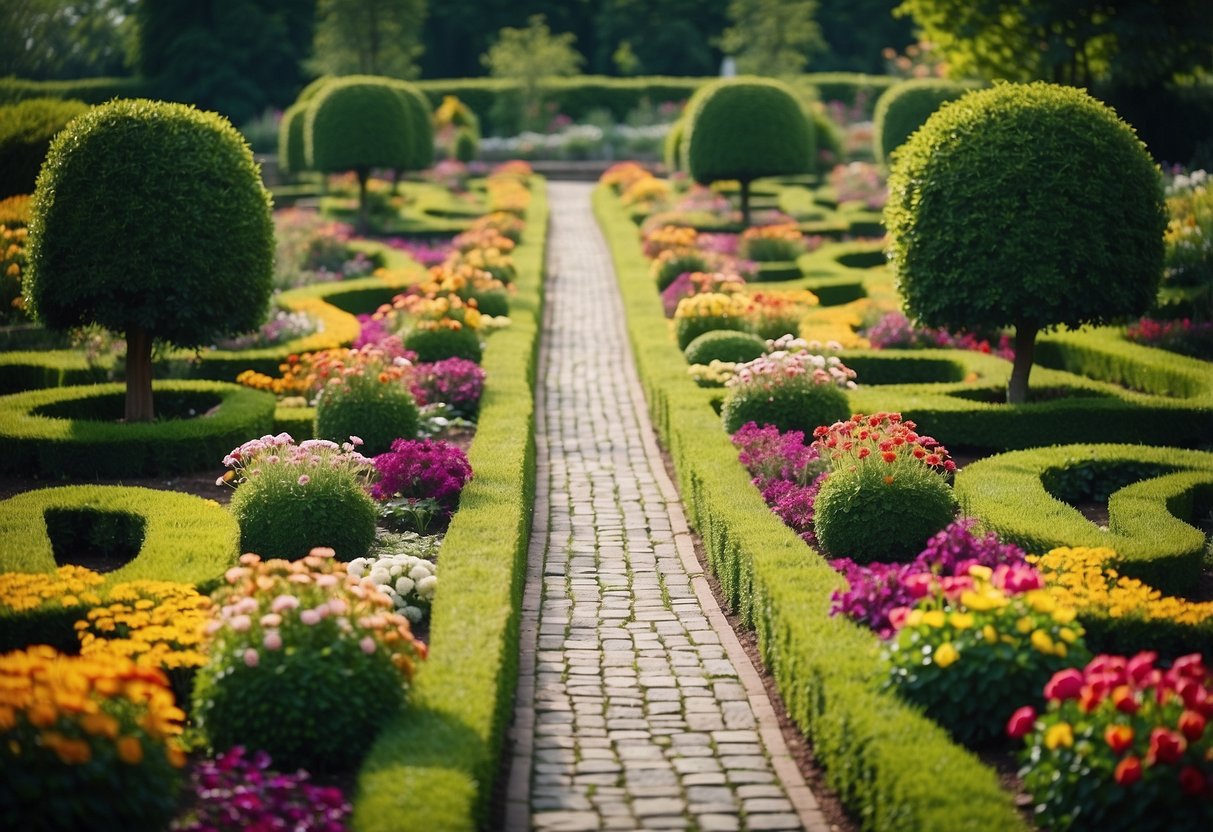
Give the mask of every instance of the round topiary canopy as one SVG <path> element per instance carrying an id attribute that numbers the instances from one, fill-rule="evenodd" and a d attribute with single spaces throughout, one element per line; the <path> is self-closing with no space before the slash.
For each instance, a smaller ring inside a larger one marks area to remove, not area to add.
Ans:
<path id="1" fill-rule="evenodd" d="M 307 102 L 297 101 L 284 112 L 279 127 L 279 166 L 284 170 L 291 173 L 297 173 L 307 170 L 304 135 L 306 116 L 308 107 Z"/>
<path id="2" fill-rule="evenodd" d="M 372 168 L 407 169 L 413 151 L 410 136 L 412 122 L 408 106 L 390 79 L 367 76 L 352 76 L 334 80 L 324 85 L 310 101 L 304 128 L 305 154 L 310 167 L 321 172 L 367 171 Z"/>
<path id="3" fill-rule="evenodd" d="M 874 113 L 874 149 L 877 160 L 886 165 L 890 163 L 891 154 L 899 147 L 943 104 L 961 97 L 976 85 L 941 79 L 923 79 L 908 80 L 888 87 L 877 101 Z"/>

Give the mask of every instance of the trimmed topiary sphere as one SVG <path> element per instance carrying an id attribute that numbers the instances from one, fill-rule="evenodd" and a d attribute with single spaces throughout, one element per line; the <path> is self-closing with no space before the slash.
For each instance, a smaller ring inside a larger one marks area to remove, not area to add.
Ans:
<path id="1" fill-rule="evenodd" d="M 450 358 L 462 358 L 479 363 L 482 357 L 482 348 L 478 332 L 467 327 L 456 329 L 439 327 L 435 328 L 417 328 L 409 332 L 404 339 L 404 346 L 418 355 L 417 362 L 431 363 Z"/>
<path id="2" fill-rule="evenodd" d="M 672 124 L 664 139 L 663 146 L 663 160 L 667 173 L 673 173 L 683 169 L 681 150 L 685 122 L 682 118 Z"/>
<path id="3" fill-rule="evenodd" d="M 717 332 L 733 332 L 737 334 L 748 334 L 748 324 L 744 319 L 734 316 L 722 315 L 720 316 L 702 316 L 677 318 L 674 322 L 676 338 L 679 348 L 685 351 L 689 349 L 690 345 L 705 335 Z M 703 363 L 698 361 L 689 363 Z"/>
<path id="4" fill-rule="evenodd" d="M 724 330 L 714 330 L 698 336 L 688 344 L 684 351 L 688 364 L 708 364 L 713 360 L 737 363 L 747 362 L 757 358 L 766 352 L 766 344 L 763 339 L 750 333 Z"/>
<path id="5" fill-rule="evenodd" d="M 305 153 L 310 167 L 321 172 L 368 171 L 372 168 L 405 169 L 408 165 L 412 151 L 410 135 L 412 124 L 409 109 L 393 81 L 369 76 L 352 76 L 334 80 L 322 86 L 310 102 L 305 123 Z"/>
<path id="6" fill-rule="evenodd" d="M 834 471 L 823 481 L 814 504 L 814 532 L 822 550 L 831 558 L 849 558 L 861 564 L 873 562 L 906 562 L 913 559 L 925 546 L 928 540 L 952 521 L 959 506 L 952 489 L 940 475 L 913 460 L 905 460 L 893 467 L 873 457 L 859 463 L 854 469 Z"/>
<path id="7" fill-rule="evenodd" d="M 304 131 L 307 112 L 307 103 L 300 101 L 289 107 L 283 114 L 279 127 L 279 166 L 284 170 L 291 173 L 298 173 L 308 169 L 305 150 Z"/>
<path id="8" fill-rule="evenodd" d="M 811 170 L 814 153 L 812 127 L 794 94 L 782 82 L 753 78 L 718 80 L 700 89 L 693 110 L 689 106 L 683 134 L 682 156 L 692 177 L 702 185 L 721 180 L 737 180 L 741 182 L 743 219 L 749 225 L 749 184 L 760 177 L 806 173 Z"/>
<path id="9" fill-rule="evenodd" d="M 89 109 L 89 105 L 79 100 L 64 100 L 52 98 L 29 99 L 9 106 L 0 107 L 0 199 L 15 195 L 32 193 L 39 173 L 53 137 L 72 120 Z"/>
<path id="10" fill-rule="evenodd" d="M 1015 327 L 1015 364 L 1008 389 L 1008 402 L 1025 401 L 1037 332 L 1053 327 L 1109 324 L 1144 313 L 1154 301 L 1163 269 L 1163 232 L 1168 222 L 1159 172 L 1142 143 L 1116 113 L 1081 90 L 1042 83 L 997 85 L 943 105 L 896 153 L 884 215 L 889 234 L 889 259 L 909 314 L 928 326 L 952 330 Z"/>
<path id="11" fill-rule="evenodd" d="M 409 112 L 410 122 L 409 134 L 410 152 L 408 164 L 403 169 L 412 170 L 422 170 L 431 166 L 434 158 L 433 110 L 427 97 L 415 85 L 399 80 L 392 85 L 401 96 Z"/>
<path id="12" fill-rule="evenodd" d="M 874 149 L 877 160 L 888 166 L 892 152 L 902 145 L 936 111 L 945 103 L 960 98 L 975 85 L 946 80 L 925 78 L 908 80 L 887 88 L 876 102 L 874 121 Z"/>
<path id="13" fill-rule="evenodd" d="M 751 420 L 759 425 L 775 425 L 782 432 L 798 430 L 810 437 L 817 427 L 845 419 L 851 414 L 846 394 L 836 386 L 805 381 L 780 384 L 776 386 L 758 385 L 740 385 L 730 388 L 725 398 L 721 413 L 725 431 L 731 435 Z"/>
<path id="14" fill-rule="evenodd" d="M 332 547 L 339 559 L 347 561 L 366 554 L 374 540 L 378 512 L 375 504 L 358 480 L 346 470 L 318 467 L 310 470 L 310 481 L 303 485 L 299 484 L 299 470 L 293 466 L 276 465 L 267 467 L 238 487 L 232 497 L 229 508 L 240 526 L 240 547 L 242 552 L 252 552 L 267 558 L 299 559 L 316 547 Z"/>
<path id="15" fill-rule="evenodd" d="M 465 164 L 469 163 L 476 158 L 479 148 L 479 140 L 478 135 L 472 127 L 461 127 L 456 130 L 453 145 L 453 155 L 456 160 Z"/>
<path id="16" fill-rule="evenodd" d="M 369 456 L 387 452 L 396 439 L 414 439 L 418 433 L 419 409 L 411 392 L 398 384 L 382 384 L 373 382 L 349 387 L 329 387 L 323 391 L 317 403 L 314 429 L 315 437 L 341 443 L 354 434 L 363 440 L 362 453 Z"/>

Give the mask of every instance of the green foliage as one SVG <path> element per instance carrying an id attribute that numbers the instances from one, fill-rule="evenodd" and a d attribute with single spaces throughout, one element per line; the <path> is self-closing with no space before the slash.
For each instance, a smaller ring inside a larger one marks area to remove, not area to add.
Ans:
<path id="1" fill-rule="evenodd" d="M 416 438 L 419 418 L 418 406 L 409 390 L 397 383 L 387 384 L 372 381 L 347 387 L 329 387 L 322 393 L 316 407 L 314 436 L 340 443 L 355 435 L 364 440 L 363 453 L 372 456 L 387 452 L 393 441 L 400 438 L 411 439 Z"/>
<path id="2" fill-rule="evenodd" d="M 494 44 L 480 58 L 492 77 L 516 80 L 521 84 L 526 101 L 532 102 L 541 78 L 576 75 L 585 58 L 575 49 L 576 36 L 568 31 L 554 36 L 543 15 L 531 15 L 525 29 L 509 27 L 501 29 Z"/>
<path id="3" fill-rule="evenodd" d="M 284 111 L 279 127 L 278 161 L 280 168 L 292 174 L 296 174 L 307 170 L 307 164 L 305 142 L 305 126 L 308 107 L 306 102 L 298 101 Z"/>
<path id="4" fill-rule="evenodd" d="M 697 315 L 695 316 L 677 318 L 674 323 L 676 340 L 681 350 L 688 350 L 691 344 L 703 337 L 714 332 L 723 332 L 741 334 L 748 334 L 748 323 L 740 317 L 725 315 Z"/>
<path id="5" fill-rule="evenodd" d="M 968 510 L 1003 538 L 1037 554 L 1059 546 L 1112 547 L 1117 553 L 1116 569 L 1169 594 L 1189 594 L 1199 578 L 1206 536 L 1192 525 L 1202 504 L 1198 496 L 1213 483 L 1213 453 L 1138 445 L 1086 444 L 1034 449 L 1001 454 L 967 465 L 956 478 L 956 493 Z M 1096 471 L 1109 487 L 1135 473 L 1156 474 L 1153 478 L 1114 489 L 1108 501 L 1109 527 L 1103 531 L 1074 507 L 1050 493 L 1050 487 L 1064 497 L 1080 496 L 1081 489 L 1062 490 L 1067 482 L 1096 486 L 1102 484 L 1091 479 Z M 1087 477 L 1074 469 L 1091 471 Z"/>
<path id="6" fill-rule="evenodd" d="M 683 162 L 681 155 L 682 136 L 685 124 L 682 118 L 672 124 L 663 141 L 663 159 L 667 172 L 672 173 L 683 170 Z"/>
<path id="7" fill-rule="evenodd" d="M 120 74 L 124 70 L 133 34 L 133 15 L 136 0 L 78 0 L 70 4 L 54 0 L 25 0 L 4 4 L 0 9 L 0 76 L 46 79 L 51 78 L 66 79 Z"/>
<path id="8" fill-rule="evenodd" d="M 478 154 L 479 142 L 478 134 L 474 129 L 467 127 L 461 127 L 456 130 L 453 145 L 453 157 L 458 161 L 466 164 L 474 160 Z"/>
<path id="9" fill-rule="evenodd" d="M 786 383 L 769 386 L 760 384 L 738 385 L 729 389 L 721 411 L 725 432 L 731 435 L 748 422 L 754 421 L 759 425 L 771 424 L 777 426 L 780 431 L 801 430 L 809 437 L 816 427 L 847 418 L 851 411 L 845 394 L 833 384 L 805 383 Z"/>
<path id="10" fill-rule="evenodd" d="M 323 86 L 309 104 L 304 130 L 305 154 L 310 167 L 320 171 L 331 172 L 352 170 L 366 172 L 373 168 L 406 169 L 412 155 L 410 111 L 404 99 L 387 79 L 368 76 L 354 76 L 335 80 Z"/>
<path id="11" fill-rule="evenodd" d="M 871 632 L 828 614 L 830 592 L 844 585 L 841 577 L 823 559 L 811 556 L 802 540 L 765 506 L 709 404 L 710 392 L 696 388 L 667 333 L 663 311 L 646 270 L 635 227 L 608 188 L 594 191 L 595 211 L 607 237 L 619 278 L 639 371 L 658 433 L 671 454 L 691 522 L 703 538 L 709 566 L 721 583 L 723 595 L 745 626 L 756 629 L 756 638 L 794 722 L 804 732 L 845 805 L 863 819 L 866 828 L 930 832 L 943 829 L 1025 830 L 1026 826 L 993 772 L 948 739 L 945 731 L 891 693 L 877 691 L 873 683 L 888 672 L 878 658 L 879 643 Z"/>
<path id="12" fill-rule="evenodd" d="M 682 154 L 694 179 L 701 183 L 732 179 L 748 182 L 763 176 L 804 173 L 810 169 L 813 150 L 811 129 L 799 104 L 788 88 L 779 82 L 757 79 L 724 79 L 706 87 L 695 108 L 688 107 L 683 135 Z"/>
<path id="13" fill-rule="evenodd" d="M 70 121 L 88 109 L 88 105 L 80 100 L 28 99 L 10 106 L 0 106 L 0 199 L 14 195 L 31 193 L 53 137 Z"/>
<path id="14" fill-rule="evenodd" d="M 904 460 L 892 465 L 870 456 L 851 470 L 832 471 L 820 488 L 814 507 L 814 530 L 823 550 L 832 558 L 847 557 L 859 563 L 910 561 L 923 549 L 927 541 L 954 519 L 959 504 L 952 490 L 941 476 L 914 460 Z"/>
<path id="15" fill-rule="evenodd" d="M 93 321 L 119 333 L 139 329 L 183 347 L 204 347 L 216 337 L 251 330 L 262 322 L 269 296 L 274 246 L 269 199 L 245 141 L 226 119 L 182 105 L 138 100 L 121 100 L 97 107 L 76 119 L 53 141 L 33 200 L 28 271 L 24 288 L 28 308 L 51 329 L 66 329 Z"/>
<path id="16" fill-rule="evenodd" d="M 157 475 L 204 470 L 249 437 L 267 433 L 272 425 L 274 398 L 270 394 L 231 384 L 205 381 L 166 381 L 154 383 L 161 407 L 161 420 L 152 423 L 122 424 L 124 391 L 121 383 L 34 390 L 0 398 L 0 438 L 6 450 L 0 457 L 0 471 L 28 476 L 46 474 L 86 477 L 124 477 Z"/>
<path id="17" fill-rule="evenodd" d="M 105 576 L 108 583 L 150 579 L 202 583 L 219 577 L 237 558 L 239 532 L 234 518 L 218 504 L 188 494 L 142 488 L 104 485 L 88 485 L 47 488 L 25 492 L 0 503 L 0 572 L 53 572 L 61 562 L 69 561 L 79 553 L 62 548 L 58 553 L 53 537 L 69 543 L 56 529 L 48 533 L 48 518 L 68 515 L 97 517 L 117 515 L 133 519 L 141 531 L 135 546 L 136 554 L 127 564 Z M 9 622 L 4 621 L 0 629 L 8 630 Z"/>
<path id="18" fill-rule="evenodd" d="M 821 51 L 825 44 L 815 17 L 818 6 L 817 0 L 731 0 L 728 6 L 730 25 L 721 35 L 721 47 L 725 53 L 736 58 L 739 71 L 745 74 L 768 76 L 794 75 L 803 71 L 813 53 Z"/>
<path id="19" fill-rule="evenodd" d="M 377 509 L 360 481 L 347 470 L 319 467 L 307 469 L 311 479 L 303 486 L 298 481 L 301 471 L 296 465 L 265 465 L 260 473 L 237 487 L 230 504 L 230 510 L 240 526 L 240 548 L 242 552 L 254 552 L 266 558 L 299 559 L 315 547 L 331 547 L 339 559 L 348 560 L 365 555 L 374 539 Z"/>
<path id="20" fill-rule="evenodd" d="M 713 360 L 728 362 L 746 362 L 757 358 L 766 352 L 766 345 L 763 339 L 747 332 L 736 332 L 724 330 L 717 330 L 707 332 L 694 338 L 684 349 L 684 355 L 688 364 L 708 364 Z"/>
<path id="21" fill-rule="evenodd" d="M 409 115 L 409 129 L 408 134 L 410 149 L 408 162 L 403 169 L 412 170 L 422 170 L 433 165 L 434 148 L 433 111 L 428 99 L 415 85 L 403 82 L 399 82 L 392 85 L 402 97 Z"/>
<path id="22" fill-rule="evenodd" d="M 316 21 L 312 68 L 318 72 L 336 75 L 362 74 L 409 78 L 418 77 L 416 62 L 423 49 L 420 35 L 426 15 L 426 0 L 319 0 L 315 7 Z"/>
<path id="23" fill-rule="evenodd" d="M 893 10 L 901 0 L 848 0 L 848 2 L 828 2 L 820 5 L 816 15 L 827 50 L 813 60 L 813 67 L 825 70 L 842 70 L 860 73 L 882 73 L 887 63 L 882 53 L 885 48 L 891 47 L 899 51 L 915 41 L 912 22 L 904 17 L 894 17 Z"/>
<path id="24" fill-rule="evenodd" d="M 937 79 L 911 79 L 887 89 L 876 101 L 874 132 L 875 154 L 879 162 L 888 166 L 893 151 L 902 145 L 942 104 L 961 97 L 972 86 L 955 82 Z"/>
<path id="25" fill-rule="evenodd" d="M 208 3 L 173 3 L 139 2 L 135 10 L 138 36 L 137 69 L 146 78 L 155 79 L 161 95 L 171 100 L 193 103 L 204 109 L 217 111 L 239 123 L 244 123 L 271 107 L 283 107 L 293 100 L 303 81 L 302 63 L 311 50 L 315 18 L 315 0 L 228 0 L 221 12 Z"/>
<path id="26" fill-rule="evenodd" d="M 419 362 L 434 362 L 453 357 L 462 358 L 480 363 L 482 355 L 482 347 L 478 333 L 470 328 L 452 329 L 441 327 L 439 328 L 417 328 L 412 330 L 405 336 L 404 343 L 406 348 L 417 353 Z"/>

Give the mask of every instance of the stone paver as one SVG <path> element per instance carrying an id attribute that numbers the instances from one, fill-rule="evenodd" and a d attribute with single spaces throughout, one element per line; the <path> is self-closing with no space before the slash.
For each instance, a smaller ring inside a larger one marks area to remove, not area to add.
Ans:
<path id="1" fill-rule="evenodd" d="M 537 398 L 537 494 L 525 594 L 519 683 L 505 821 L 508 830 L 671 829 L 731 830 L 828 828 L 787 753 L 762 685 L 712 597 L 695 558 L 684 515 L 657 450 L 632 361 L 609 254 L 592 218 L 587 184 L 552 183 L 547 295 Z"/>

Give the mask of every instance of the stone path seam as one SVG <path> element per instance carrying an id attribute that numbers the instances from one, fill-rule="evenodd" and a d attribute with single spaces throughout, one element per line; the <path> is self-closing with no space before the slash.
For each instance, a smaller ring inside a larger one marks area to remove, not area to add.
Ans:
<path id="1" fill-rule="evenodd" d="M 590 185 L 551 182 L 552 229 L 549 238 L 547 295 L 536 397 L 537 493 L 523 604 L 518 691 L 511 734 L 512 757 L 505 802 L 505 828 L 514 832 L 572 832 L 602 829 L 680 829 L 710 832 L 799 829 L 821 832 L 829 829 L 785 744 L 763 684 L 712 595 L 674 485 L 664 469 L 635 370 L 609 254 L 590 210 Z"/>

